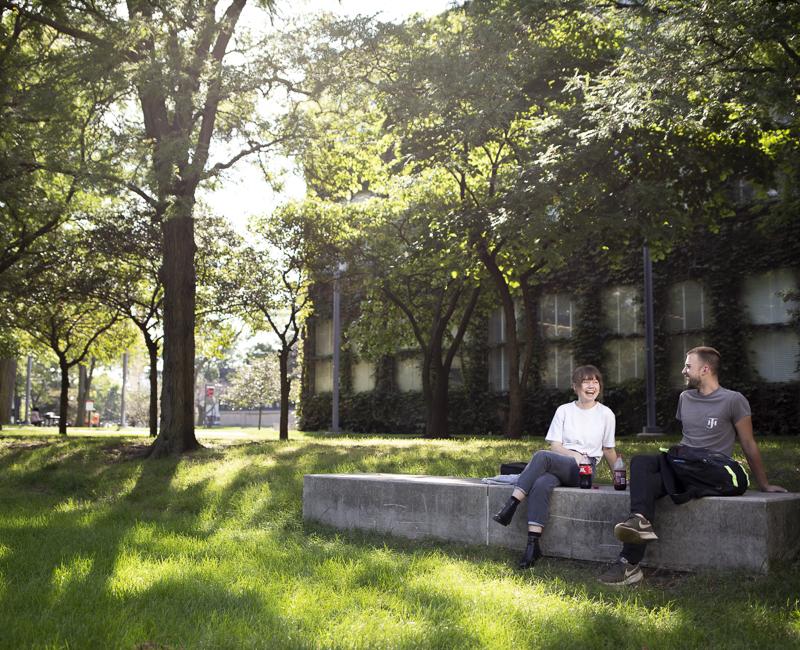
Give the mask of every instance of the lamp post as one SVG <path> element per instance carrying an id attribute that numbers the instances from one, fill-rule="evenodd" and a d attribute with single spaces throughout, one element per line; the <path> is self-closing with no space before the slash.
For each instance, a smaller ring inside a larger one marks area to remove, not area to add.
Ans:
<path id="1" fill-rule="evenodd" d="M 122 428 L 126 426 L 127 415 L 126 412 L 126 397 L 127 381 L 128 359 L 128 353 L 124 351 L 122 358 L 122 384 L 121 391 L 120 414 L 120 422 L 119 427 Z"/>
<path id="2" fill-rule="evenodd" d="M 340 433 L 339 412 L 339 377 L 341 334 L 341 291 L 340 282 L 341 274 L 347 270 L 347 264 L 344 262 L 339 263 L 334 271 L 333 296 L 333 340 L 332 344 L 333 348 L 332 375 L 332 401 L 331 424 L 331 433 Z"/>
<path id="3" fill-rule="evenodd" d="M 655 367 L 654 346 L 654 318 L 652 262 L 648 245 L 646 241 L 643 246 L 644 288 L 645 316 L 645 351 L 646 393 L 646 423 L 640 435 L 647 436 L 661 433 L 662 429 L 656 425 Z"/>
<path id="4" fill-rule="evenodd" d="M 29 425 L 31 424 L 31 396 L 32 356 L 28 354 L 27 361 L 25 387 L 25 409 L 24 424 Z"/>

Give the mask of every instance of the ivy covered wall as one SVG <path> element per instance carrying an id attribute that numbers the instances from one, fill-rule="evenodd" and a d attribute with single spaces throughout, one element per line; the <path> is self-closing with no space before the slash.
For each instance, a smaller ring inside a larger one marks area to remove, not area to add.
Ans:
<path id="1" fill-rule="evenodd" d="M 743 392 L 750 401 L 757 433 L 788 435 L 800 433 L 800 382 L 770 383 L 760 378 L 749 353 L 753 337 L 762 331 L 793 329 L 800 336 L 800 317 L 788 324 L 752 325 L 742 298 L 746 278 L 775 269 L 791 269 L 800 278 L 800 230 L 763 216 L 725 220 L 716 231 L 697 232 L 668 256 L 654 263 L 655 358 L 656 366 L 657 423 L 667 431 L 678 432 L 675 410 L 680 389 L 670 380 L 677 370 L 668 318 L 669 289 L 677 283 L 692 280 L 702 283 L 711 321 L 696 333 L 722 353 L 721 384 Z M 591 363 L 604 370 L 609 361 L 606 344 L 613 339 L 642 338 L 642 334 L 614 334 L 604 325 L 602 289 L 612 286 L 643 286 L 642 250 L 634 246 L 623 256 L 612 257 L 602 251 L 592 251 L 536 287 L 537 295 L 565 291 L 573 297 L 577 314 L 568 343 L 576 365 Z M 424 409 L 420 393 L 399 391 L 395 379 L 395 359 L 389 355 L 376 363 L 375 390 L 355 394 L 352 388 L 352 351 L 344 350 L 340 368 L 340 421 L 343 429 L 355 432 L 420 433 L 424 428 Z M 506 405 L 505 396 L 489 389 L 489 357 L 488 314 L 486 308 L 475 316 L 461 351 L 463 381 L 450 389 L 450 431 L 455 434 L 501 434 Z M 331 393 L 314 394 L 314 318 L 330 318 L 330 289 L 321 286 L 315 299 L 316 313 L 308 322 L 299 424 L 304 430 L 322 430 L 330 427 Z M 570 391 L 542 387 L 546 352 L 553 342 L 541 337 L 533 342 L 536 353 L 525 405 L 525 431 L 530 435 L 545 435 L 556 406 L 572 398 Z M 646 420 L 644 379 L 629 379 L 619 383 L 606 382 L 604 401 L 616 414 L 618 435 L 640 433 Z M 345 326 L 358 313 L 357 295 L 342 299 Z"/>

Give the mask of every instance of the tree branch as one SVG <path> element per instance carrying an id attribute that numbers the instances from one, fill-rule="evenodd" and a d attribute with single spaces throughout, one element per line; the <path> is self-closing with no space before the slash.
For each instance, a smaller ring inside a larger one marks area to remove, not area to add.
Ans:
<path id="1" fill-rule="evenodd" d="M 779 39 L 778 42 L 781 47 L 786 53 L 793 61 L 796 65 L 800 65 L 800 54 L 791 47 L 785 39 Z"/>
<path id="2" fill-rule="evenodd" d="M 20 15 L 40 24 L 50 27 L 60 33 L 86 42 L 112 50 L 115 48 L 114 44 L 90 32 L 66 25 L 52 18 L 43 15 L 39 13 L 28 10 L 16 3 L 8 0 L 0 0 L 0 8 L 5 8 L 16 12 Z M 140 58 L 136 52 L 128 50 L 122 52 L 128 60 L 136 61 Z"/>

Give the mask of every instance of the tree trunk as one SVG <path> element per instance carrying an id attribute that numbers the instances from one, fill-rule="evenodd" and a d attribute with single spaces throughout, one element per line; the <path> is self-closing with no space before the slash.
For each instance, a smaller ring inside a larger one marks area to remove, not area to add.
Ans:
<path id="1" fill-rule="evenodd" d="M 449 373 L 444 371 L 442 365 L 434 360 L 432 366 L 429 400 L 425 438 L 444 438 L 449 437 L 448 425 L 449 405 L 448 393 L 449 383 Z"/>
<path id="2" fill-rule="evenodd" d="M 85 408 L 85 402 L 90 400 L 91 392 L 91 387 L 93 379 L 93 375 L 96 363 L 96 357 L 91 357 L 89 366 L 85 375 L 85 381 L 84 410 Z M 87 426 L 91 427 L 91 421 L 92 413 L 90 412 L 86 414 L 87 416 Z"/>
<path id="3" fill-rule="evenodd" d="M 157 368 L 158 358 L 158 343 L 152 339 L 145 330 L 145 342 L 147 347 L 149 360 L 149 415 L 148 419 L 149 435 L 154 438 L 157 436 L 158 430 L 158 372 Z"/>
<path id="4" fill-rule="evenodd" d="M 79 373 L 78 378 L 78 384 L 77 403 L 75 423 L 76 426 L 85 426 L 86 420 L 86 404 L 88 389 L 86 383 L 86 368 L 83 364 L 79 364 L 78 369 Z"/>
<path id="5" fill-rule="evenodd" d="M 14 392 L 16 372 L 16 359 L 11 358 L 0 359 L 0 431 L 3 425 L 10 422 L 11 408 Z"/>
<path id="6" fill-rule="evenodd" d="M 149 453 L 153 457 L 183 453 L 200 447 L 195 435 L 194 414 L 194 364 L 195 342 L 194 336 L 196 287 L 195 283 L 193 219 L 191 215 L 193 201 L 184 199 L 175 206 L 175 213 L 164 221 L 162 278 L 164 286 L 164 339 L 163 350 L 164 366 L 162 384 L 160 432 Z"/>
<path id="7" fill-rule="evenodd" d="M 290 394 L 291 382 L 289 376 L 289 354 L 290 350 L 283 347 L 279 355 L 280 381 L 280 403 L 279 426 L 279 440 L 289 440 L 288 427 L 289 396 Z"/>
<path id="8" fill-rule="evenodd" d="M 520 382 L 520 348 L 517 333 L 517 323 L 515 305 L 505 276 L 498 266 L 494 255 L 488 251 L 485 241 L 481 241 L 476 247 L 479 257 L 489 273 L 500 297 L 505 319 L 505 339 L 504 343 L 508 361 L 508 414 L 504 429 L 506 438 L 517 439 L 522 435 L 524 401 L 523 396 L 523 388 Z"/>
<path id="9" fill-rule="evenodd" d="M 63 356 L 59 358 L 59 364 L 61 375 L 61 383 L 59 409 L 59 434 L 63 435 L 67 434 L 68 405 L 69 391 L 69 367 L 66 360 Z"/>

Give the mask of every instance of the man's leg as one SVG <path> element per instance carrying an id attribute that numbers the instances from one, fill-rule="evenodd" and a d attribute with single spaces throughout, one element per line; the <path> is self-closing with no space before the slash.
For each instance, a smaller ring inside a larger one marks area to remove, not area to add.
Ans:
<path id="1" fill-rule="evenodd" d="M 654 518 L 656 500 L 666 494 L 660 470 L 660 457 L 656 455 L 634 456 L 631 463 L 631 516 L 625 521 L 615 525 L 614 533 L 617 538 L 627 544 L 639 545 L 657 539 L 651 523 Z"/>
<path id="2" fill-rule="evenodd" d="M 644 576 L 638 565 L 645 555 L 646 543 L 657 539 L 651 523 L 654 517 L 656 500 L 666 494 L 660 471 L 660 457 L 656 455 L 640 455 L 633 458 L 631 462 L 631 478 L 630 482 L 631 502 L 631 515 L 627 520 L 616 525 L 614 530 L 615 536 L 623 542 L 623 547 L 617 562 L 613 565 L 600 577 L 600 581 L 610 585 L 626 585 L 638 583 Z"/>

